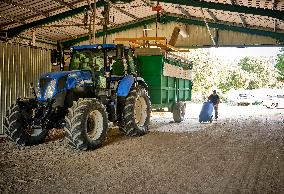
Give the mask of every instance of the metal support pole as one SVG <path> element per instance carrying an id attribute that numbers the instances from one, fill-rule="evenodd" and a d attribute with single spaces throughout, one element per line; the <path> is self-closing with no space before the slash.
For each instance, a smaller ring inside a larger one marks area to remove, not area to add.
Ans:
<path id="1" fill-rule="evenodd" d="M 90 14 L 89 27 L 89 43 L 92 44 L 92 23 L 91 16 Z"/>
<path id="2" fill-rule="evenodd" d="M 161 10 L 157 11 L 156 20 L 156 37 L 158 37 L 158 22 L 160 22 L 160 11 Z M 159 5 L 159 0 L 157 2 L 157 8 Z"/>
<path id="3" fill-rule="evenodd" d="M 36 42 L 36 33 L 35 29 L 33 29 L 32 34 L 32 44 L 31 42 L 32 46 L 35 46 Z"/>
<path id="4" fill-rule="evenodd" d="M 96 0 L 94 0 L 93 9 L 93 32 L 92 43 L 95 44 L 95 40 L 96 26 L 95 21 L 96 23 Z"/>
<path id="5" fill-rule="evenodd" d="M 104 33 L 103 38 L 103 44 L 106 44 L 107 36 L 107 27 L 109 23 L 109 14 L 110 4 L 108 1 L 106 4 L 105 2 L 104 9 L 104 18 L 103 33 Z"/>
<path id="6" fill-rule="evenodd" d="M 57 63 L 59 63 L 60 69 L 60 71 L 63 71 L 64 69 L 64 62 L 65 64 L 64 59 L 64 53 L 62 43 L 59 41 L 57 41 L 57 50 L 58 54 Z"/>
<path id="7" fill-rule="evenodd" d="M 272 3 L 273 7 L 272 5 L 272 10 L 275 10 L 276 8 L 276 3 L 278 3 L 274 0 L 272 0 Z M 275 17 L 274 19 L 274 29 L 273 27 L 274 31 L 275 33 L 276 31 L 277 21 Z"/>

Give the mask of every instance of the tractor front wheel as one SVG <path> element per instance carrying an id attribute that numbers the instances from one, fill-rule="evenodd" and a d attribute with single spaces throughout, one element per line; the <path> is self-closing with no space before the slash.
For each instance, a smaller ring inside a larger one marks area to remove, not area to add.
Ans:
<path id="1" fill-rule="evenodd" d="M 129 136 L 140 136 L 146 134 L 148 131 L 148 127 L 150 122 L 151 110 L 151 103 L 146 89 L 141 87 L 137 88 L 139 89 L 134 88 L 130 91 L 129 95 L 126 97 L 123 109 L 123 121 L 124 125 L 120 130 L 125 134 Z"/>
<path id="2" fill-rule="evenodd" d="M 48 133 L 48 129 L 42 126 L 33 126 L 29 125 L 27 121 L 28 119 L 31 115 L 33 111 L 34 110 L 22 110 L 18 104 L 16 103 L 11 106 L 9 110 L 8 110 L 4 120 L 4 131 L 8 138 L 14 142 L 15 142 L 20 145 L 25 145 L 27 146 L 39 144 L 43 142 Z"/>
<path id="3" fill-rule="evenodd" d="M 73 102 L 73 107 L 69 108 L 69 112 L 65 119 L 66 123 L 65 128 L 66 134 L 66 138 L 71 146 L 79 150 L 92 150 L 97 148 L 102 145 L 105 139 L 107 134 L 108 122 L 107 113 L 104 105 L 95 99 L 81 99 Z"/>

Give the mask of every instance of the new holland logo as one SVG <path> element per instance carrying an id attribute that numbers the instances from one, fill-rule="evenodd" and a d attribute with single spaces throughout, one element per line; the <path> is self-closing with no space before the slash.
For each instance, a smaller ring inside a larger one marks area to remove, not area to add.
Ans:
<path id="1" fill-rule="evenodd" d="M 92 80 L 88 79 L 90 80 L 82 80 L 78 83 L 81 85 L 88 84 L 92 84 L 93 83 Z"/>

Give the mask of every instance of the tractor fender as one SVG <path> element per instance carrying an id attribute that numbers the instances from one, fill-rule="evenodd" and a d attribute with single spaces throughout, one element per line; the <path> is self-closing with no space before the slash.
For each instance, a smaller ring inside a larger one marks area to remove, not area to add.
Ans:
<path id="1" fill-rule="evenodd" d="M 129 75 L 125 76 L 121 81 L 120 79 L 119 85 L 117 89 L 117 96 L 126 97 L 128 95 L 132 85 L 133 85 L 134 81 L 134 77 L 132 75 Z"/>

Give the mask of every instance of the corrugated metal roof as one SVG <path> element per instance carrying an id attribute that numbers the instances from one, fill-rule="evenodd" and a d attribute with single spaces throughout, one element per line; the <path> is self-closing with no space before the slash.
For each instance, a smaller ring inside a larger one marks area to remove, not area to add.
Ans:
<path id="1" fill-rule="evenodd" d="M 10 38 L 17 36 L 26 36 L 30 37 L 35 30 L 37 39 L 41 38 L 56 42 L 76 38 L 88 34 L 90 27 L 82 25 L 86 10 L 89 10 L 88 0 L 6 0 L 0 0 L 0 30 L 7 33 L 7 35 L 11 34 Z M 239 26 L 249 29 L 259 29 L 269 32 L 284 33 L 284 1 L 278 0 L 205 0 L 201 1 L 195 0 L 190 1 L 180 0 L 160 0 L 160 4 L 163 9 L 163 14 L 175 15 L 177 17 L 186 17 L 190 19 L 196 19 L 201 21 L 205 20 L 217 23 L 221 23 L 230 26 Z M 156 12 L 152 10 L 152 6 L 156 5 L 157 1 L 141 0 L 135 0 L 128 3 L 113 3 L 110 9 L 110 23 L 109 27 L 114 27 L 139 21 L 150 16 L 155 16 Z M 101 31 L 103 17 L 102 13 L 103 7 L 101 6 L 97 8 L 97 24 L 96 29 Z M 89 0 L 92 4 L 95 1 Z M 89 15 L 92 12 L 88 11 Z"/>

